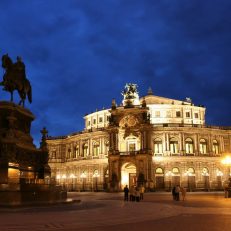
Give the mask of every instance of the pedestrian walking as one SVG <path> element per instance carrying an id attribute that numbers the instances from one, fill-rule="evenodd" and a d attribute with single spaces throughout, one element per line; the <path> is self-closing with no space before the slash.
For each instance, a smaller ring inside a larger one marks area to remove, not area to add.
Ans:
<path id="1" fill-rule="evenodd" d="M 176 189 L 175 185 L 172 189 L 172 194 L 173 200 L 176 200 Z"/>
<path id="2" fill-rule="evenodd" d="M 127 184 L 124 188 L 124 201 L 128 201 L 128 197 L 129 191 Z"/>
<path id="3" fill-rule="evenodd" d="M 180 187 L 181 197 L 182 195 L 182 200 L 184 201 L 186 197 L 186 189 L 184 187 Z"/>
<path id="4" fill-rule="evenodd" d="M 140 190 L 140 200 L 143 200 L 144 199 L 144 195 L 145 189 L 143 185 L 141 185 Z"/>
<path id="5" fill-rule="evenodd" d="M 175 193 L 176 197 L 175 195 L 176 201 L 178 201 L 180 200 L 180 187 L 178 184 L 175 189 Z"/>
<path id="6" fill-rule="evenodd" d="M 138 202 L 140 201 L 140 192 L 138 187 L 136 187 L 135 190 L 135 201 Z"/>

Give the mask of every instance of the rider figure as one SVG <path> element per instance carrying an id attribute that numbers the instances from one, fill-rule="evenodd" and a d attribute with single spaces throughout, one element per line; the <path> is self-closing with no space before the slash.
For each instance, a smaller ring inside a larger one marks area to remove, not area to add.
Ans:
<path id="1" fill-rule="evenodd" d="M 20 72 L 18 73 L 21 73 L 23 78 L 25 79 L 26 78 L 25 69 L 25 65 L 22 61 L 21 57 L 17 56 L 17 62 L 15 64 L 16 69 Z"/>

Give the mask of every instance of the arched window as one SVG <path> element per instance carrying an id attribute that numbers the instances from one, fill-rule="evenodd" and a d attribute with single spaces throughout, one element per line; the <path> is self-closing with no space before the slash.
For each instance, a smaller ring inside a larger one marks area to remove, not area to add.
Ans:
<path id="1" fill-rule="evenodd" d="M 82 156 L 85 157 L 88 155 L 88 145 L 87 143 L 83 144 L 82 148 L 83 150 L 82 154 L 83 152 Z"/>
<path id="2" fill-rule="evenodd" d="M 172 169 L 172 173 L 175 175 L 179 175 L 180 173 L 179 168 L 175 167 Z"/>
<path id="3" fill-rule="evenodd" d="M 205 139 L 200 139 L 200 153 L 202 154 L 206 154 L 207 152 L 207 143 Z"/>
<path id="4" fill-rule="evenodd" d="M 194 176 L 195 175 L 195 171 L 194 168 L 191 167 L 187 169 L 189 170 L 186 171 L 186 175 L 190 176 Z"/>
<path id="5" fill-rule="evenodd" d="M 193 140 L 191 138 L 187 138 L 185 141 L 185 146 L 186 154 L 193 154 L 194 152 L 193 144 Z"/>
<path id="6" fill-rule="evenodd" d="M 202 170 L 202 175 L 205 176 L 209 176 L 209 171 L 207 167 L 204 167 Z"/>
<path id="7" fill-rule="evenodd" d="M 213 140 L 213 142 L 212 149 L 214 154 L 219 154 L 219 145 L 217 140 Z"/>
<path id="8" fill-rule="evenodd" d="M 178 148 L 178 140 L 175 138 L 171 138 L 170 141 L 170 150 L 172 154 L 174 154 L 179 153 Z"/>
<path id="9" fill-rule="evenodd" d="M 159 167 L 155 170 L 155 174 L 160 175 L 164 173 L 163 169 Z"/>
<path id="10" fill-rule="evenodd" d="M 96 142 L 96 140 L 93 144 L 93 156 L 98 156 L 100 151 L 100 147 L 99 142 Z"/>
<path id="11" fill-rule="evenodd" d="M 154 141 L 154 154 L 163 154 L 163 149 L 162 140 L 160 138 L 156 138 Z"/>

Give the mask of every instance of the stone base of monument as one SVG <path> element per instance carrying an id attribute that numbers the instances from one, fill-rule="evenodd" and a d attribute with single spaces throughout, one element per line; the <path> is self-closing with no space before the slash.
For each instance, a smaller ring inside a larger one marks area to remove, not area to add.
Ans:
<path id="1" fill-rule="evenodd" d="M 31 123 L 35 117 L 29 110 L 22 107 L 11 102 L 0 101 L 0 205 L 7 205 L 11 206 L 16 205 L 46 203 L 54 203 L 64 201 L 67 199 L 67 193 L 54 183 L 50 184 L 50 168 L 48 164 L 48 152 L 44 136 L 41 143 L 40 148 L 36 148 L 33 143 L 33 139 L 30 134 Z"/>
<path id="2" fill-rule="evenodd" d="M 44 185 L 32 184 L 19 185 L 5 184 L 1 184 L 0 187 L 0 206 L 11 207 L 20 206 L 46 204 L 54 204 L 68 202 L 72 202 L 69 200 L 67 200 L 67 192 L 62 190 L 59 186 Z"/>

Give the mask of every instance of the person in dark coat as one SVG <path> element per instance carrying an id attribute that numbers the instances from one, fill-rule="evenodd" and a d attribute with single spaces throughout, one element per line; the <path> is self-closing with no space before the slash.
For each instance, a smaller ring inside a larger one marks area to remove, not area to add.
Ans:
<path id="1" fill-rule="evenodd" d="M 127 184 L 124 188 L 124 201 L 128 201 L 128 197 L 129 191 Z"/>

